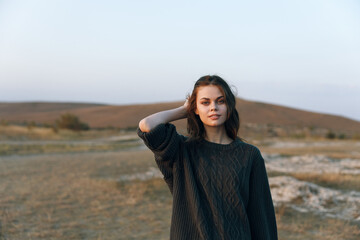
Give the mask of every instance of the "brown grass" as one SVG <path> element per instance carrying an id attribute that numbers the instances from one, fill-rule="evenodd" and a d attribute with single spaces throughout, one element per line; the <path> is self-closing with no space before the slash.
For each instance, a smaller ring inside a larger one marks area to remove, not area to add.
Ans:
<path id="1" fill-rule="evenodd" d="M 289 175 L 291 175 L 296 178 L 303 181 L 313 182 L 319 185 L 326 187 L 339 189 L 346 190 L 353 190 L 360 191 L 360 176 L 358 175 L 336 174 L 338 173 L 324 173 L 320 174 L 312 173 L 293 173 Z"/>
<path id="2" fill-rule="evenodd" d="M 30 156 L 9 156 L 0 158 L 0 239 L 168 239 L 169 235 L 172 199 L 167 187 L 162 179 L 119 181 L 120 175 L 145 172 L 151 167 L 156 167 L 152 153 L 148 151 L 121 151 L 116 152 L 98 152 L 46 154 Z M 356 239 L 360 226 L 346 221 L 324 218 L 315 215 L 299 213 L 285 207 L 281 207 L 276 210 L 280 239 L 318 239 L 322 240 L 333 239 Z"/>
<path id="3" fill-rule="evenodd" d="M 68 142 L 60 143 L 62 142 L 35 144 L 37 143 L 31 144 L 0 144 L 0 156 L 12 155 L 16 154 L 17 155 L 40 154 L 47 153 L 62 153 L 60 152 L 68 153 L 81 152 L 104 151 L 111 151 L 131 148 L 135 148 L 139 146 L 139 140 L 132 141 L 107 143 L 103 144 L 99 143 L 83 143 L 79 142 L 75 143 L 66 143 Z"/>
<path id="4" fill-rule="evenodd" d="M 57 134 L 55 134 L 53 130 L 49 128 L 42 128 L 34 127 L 31 129 L 28 128 L 23 126 L 14 126 L 16 125 L 2 126 L 0 124 L 0 140 L 7 140 L 12 139 L 16 140 L 20 139 L 54 139 L 58 138 Z"/>
<path id="5" fill-rule="evenodd" d="M 121 132 L 114 130 L 93 130 L 82 132 L 77 132 L 66 130 L 59 130 L 59 132 L 55 134 L 51 129 L 47 128 L 34 127 L 30 129 L 26 127 L 18 126 L 0 126 L 0 156 L 13 155 L 41 154 L 45 153 L 78 152 L 103 151 L 112 151 L 135 147 L 139 146 L 140 141 L 135 132 Z"/>
<path id="6" fill-rule="evenodd" d="M 1 234 L 11 239 L 148 239 L 147 236 L 152 235 L 157 239 L 166 238 L 166 228 L 162 230 L 164 216 L 168 216 L 167 223 L 170 217 L 171 200 L 169 194 L 166 198 L 160 196 L 168 192 L 161 179 L 155 179 L 144 182 L 138 181 L 121 183 L 117 179 L 122 174 L 139 171 L 146 171 L 154 162 L 148 162 L 142 160 L 151 158 L 147 152 L 136 153 L 137 159 L 133 158 L 135 152 L 104 153 L 66 154 L 25 157 L 10 157 L 0 160 L 0 204 L 2 212 L 0 217 L 2 229 Z"/>
<path id="7" fill-rule="evenodd" d="M 304 181 L 311 182 L 324 187 L 337 189 L 342 190 L 351 190 L 360 191 L 360 176 L 358 175 L 345 174 L 335 173 L 286 173 L 272 172 L 268 172 L 268 176 L 271 177 L 284 175 L 293 177 L 299 180 Z"/>
<path id="8" fill-rule="evenodd" d="M 45 129 L 8 126 L 1 126 L 0 131 L 5 141 L 16 140 L 14 145 L 4 143 L 0 145 L 4 155 L 0 157 L 0 240 L 11 239 L 169 239 L 172 198 L 163 180 L 157 178 L 144 181 L 137 180 L 129 181 L 120 180 L 120 176 L 145 172 L 156 165 L 151 151 L 129 150 L 129 146 L 137 146 L 138 142 L 133 140 L 102 142 L 94 146 L 92 140 L 114 136 L 114 131 L 98 131 L 94 130 L 81 134 L 68 131 L 60 131 L 57 136 Z M 309 213 L 299 213 L 285 206 L 276 208 L 276 214 L 280 239 L 296 240 L 301 239 L 318 239 L 322 240 L 335 239 L 356 239 L 360 232 L 360 224 L 338 219 L 332 219 Z M 359 157 L 358 146 L 355 141 L 339 141 L 339 145 L 315 147 L 310 145 L 305 147 L 273 149 L 269 144 L 260 144 L 261 151 L 287 155 L 322 154 L 333 156 L 351 156 Z M 338 189 L 359 190 L 359 176 L 332 174 L 296 174 L 291 175 L 299 179 Z M 29 142 L 25 139 L 46 140 L 41 142 Z M 269 173 L 269 175 L 277 175 L 280 173 Z"/>
<path id="9" fill-rule="evenodd" d="M 88 140 L 113 136 L 118 136 L 122 134 L 130 134 L 135 135 L 135 131 L 120 131 L 115 129 L 111 129 L 103 130 L 92 129 L 88 131 L 81 131 L 77 132 L 65 129 L 59 129 L 56 134 L 51 128 L 37 127 L 35 126 L 30 128 L 23 126 L 10 125 L 6 126 L 0 125 L 0 140 L 6 141 L 9 140 L 17 141 L 40 140 Z"/>
<path id="10" fill-rule="evenodd" d="M 330 240 L 337 239 L 348 240 L 357 239 L 360 233 L 360 225 L 346 221 L 337 219 L 325 218 L 315 215 L 311 213 L 299 213 L 289 208 L 284 205 L 277 208 L 276 213 L 278 227 L 279 239 L 300 240 L 305 239 L 310 240 L 314 239 L 319 240 Z"/>
<path id="11" fill-rule="evenodd" d="M 271 143 L 275 142 L 280 140 L 278 139 L 269 140 L 267 139 L 263 141 L 256 141 L 255 145 L 259 146 L 260 150 L 269 154 L 278 154 L 286 156 L 290 156 L 307 154 L 309 155 L 320 154 L 325 155 L 332 158 L 360 158 L 359 141 L 351 140 L 335 140 L 313 139 L 305 139 L 301 140 L 287 139 L 283 139 L 279 141 L 283 142 L 302 143 L 306 143 L 306 146 L 290 147 L 276 148 L 271 145 Z M 320 143 L 322 145 L 315 145 Z"/>

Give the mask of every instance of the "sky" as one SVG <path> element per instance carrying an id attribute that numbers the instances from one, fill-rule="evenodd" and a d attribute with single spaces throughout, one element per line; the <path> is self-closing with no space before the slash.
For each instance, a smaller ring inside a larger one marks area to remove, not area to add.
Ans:
<path id="1" fill-rule="evenodd" d="M 212 1 L 194 0 L 190 1 L 148 0 L 117 1 L 67 0 L 0 0 L 0 102 L 46 101 L 59 102 L 83 102 L 113 104 L 119 105 L 181 101 L 190 93 L 196 80 L 206 74 L 216 74 L 222 77 L 231 85 L 238 97 L 248 100 L 277 104 L 315 112 L 335 114 L 360 121 L 360 0 L 332 0 Z"/>

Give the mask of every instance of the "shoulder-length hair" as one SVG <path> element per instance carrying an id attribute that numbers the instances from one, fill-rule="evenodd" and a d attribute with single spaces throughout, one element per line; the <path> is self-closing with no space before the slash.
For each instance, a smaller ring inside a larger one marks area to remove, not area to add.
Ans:
<path id="1" fill-rule="evenodd" d="M 237 136 L 240 125 L 239 115 L 236 109 L 236 100 L 234 95 L 226 81 L 220 77 L 216 75 L 206 75 L 197 80 L 195 84 L 192 92 L 188 99 L 187 115 L 187 129 L 189 136 L 189 140 L 197 140 L 204 139 L 206 135 L 206 132 L 203 124 L 199 116 L 195 112 L 197 105 L 196 99 L 197 97 L 198 88 L 204 86 L 213 85 L 218 87 L 224 96 L 227 109 L 227 119 L 224 123 L 225 129 L 227 134 L 231 139 L 236 140 Z"/>

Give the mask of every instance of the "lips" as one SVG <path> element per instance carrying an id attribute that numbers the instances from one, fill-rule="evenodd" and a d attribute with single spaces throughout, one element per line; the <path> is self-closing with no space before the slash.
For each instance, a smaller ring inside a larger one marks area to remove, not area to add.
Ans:
<path id="1" fill-rule="evenodd" d="M 208 117 L 213 120 L 217 120 L 221 115 L 215 114 L 211 115 Z"/>

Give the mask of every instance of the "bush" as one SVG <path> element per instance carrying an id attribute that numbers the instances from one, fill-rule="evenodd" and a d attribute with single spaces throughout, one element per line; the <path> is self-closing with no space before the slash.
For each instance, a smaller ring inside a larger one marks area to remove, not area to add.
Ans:
<path id="1" fill-rule="evenodd" d="M 56 120 L 56 127 L 62 129 L 68 129 L 76 131 L 87 130 L 89 130 L 90 129 L 88 125 L 88 124 L 81 122 L 78 117 L 72 114 L 68 113 L 61 115 L 60 119 Z"/>
<path id="2" fill-rule="evenodd" d="M 341 139 L 345 139 L 348 137 L 343 133 L 342 133 L 338 135 L 338 138 Z"/>
<path id="3" fill-rule="evenodd" d="M 331 139 L 335 139 L 336 138 L 336 134 L 334 132 L 330 131 L 328 131 L 327 135 L 326 133 L 326 138 Z"/>

